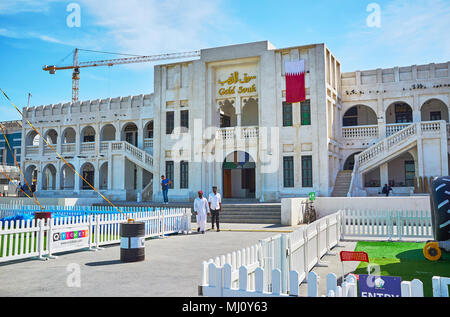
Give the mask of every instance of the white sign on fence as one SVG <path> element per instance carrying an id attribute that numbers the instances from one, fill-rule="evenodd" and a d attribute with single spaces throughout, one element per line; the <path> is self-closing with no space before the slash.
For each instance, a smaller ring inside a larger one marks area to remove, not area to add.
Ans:
<path id="1" fill-rule="evenodd" d="M 57 229 L 52 229 L 52 240 L 51 249 L 52 253 L 62 252 L 72 250 L 85 248 L 89 248 L 89 240 L 90 236 L 89 231 L 89 227 L 85 225 L 83 226 L 78 226 L 68 227 Z"/>

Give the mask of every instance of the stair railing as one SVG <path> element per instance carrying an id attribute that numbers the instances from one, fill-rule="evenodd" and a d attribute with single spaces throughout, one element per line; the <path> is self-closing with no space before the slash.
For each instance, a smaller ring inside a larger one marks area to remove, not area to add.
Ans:
<path id="1" fill-rule="evenodd" d="M 144 189 L 142 191 L 142 201 L 150 201 L 153 194 L 153 179 L 151 179 L 148 185 L 144 187 Z"/>
<path id="2" fill-rule="evenodd" d="M 352 174 L 351 180 L 347 197 L 351 197 L 356 195 L 356 188 L 357 188 L 359 184 L 358 179 L 359 179 L 358 175 L 359 163 L 359 155 L 357 154 L 354 159 L 354 166 Z"/>
<path id="3" fill-rule="evenodd" d="M 432 134 L 440 134 L 442 129 L 448 128 L 447 123 L 441 120 L 440 121 L 417 122 L 407 126 L 403 129 L 385 138 L 369 148 L 357 155 L 355 155 L 355 164 L 353 169 L 351 182 L 347 196 L 350 197 L 358 195 L 360 190 L 362 190 L 362 184 L 360 184 L 360 175 L 359 168 L 380 155 L 380 154 L 387 155 L 389 151 L 411 137 L 419 136 L 423 133 Z"/>
<path id="4" fill-rule="evenodd" d="M 145 151 L 138 148 L 127 142 L 125 142 L 125 150 L 128 154 L 142 163 L 146 165 L 153 166 L 153 158 L 150 154 Z"/>
<path id="5" fill-rule="evenodd" d="M 396 146 L 404 141 L 409 138 L 416 135 L 418 123 L 415 123 L 408 126 L 404 129 L 384 139 L 360 153 L 358 161 L 360 166 L 366 164 L 381 154 L 385 154 L 392 148 Z"/>

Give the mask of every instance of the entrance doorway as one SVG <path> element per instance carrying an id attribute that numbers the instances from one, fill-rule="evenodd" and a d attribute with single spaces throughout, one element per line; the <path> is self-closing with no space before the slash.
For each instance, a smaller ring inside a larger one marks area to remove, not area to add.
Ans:
<path id="1" fill-rule="evenodd" d="M 256 198 L 256 184 L 255 180 L 256 176 L 255 172 L 256 170 L 256 164 L 248 153 L 240 151 L 235 151 L 227 156 L 223 164 L 223 194 L 224 198 Z"/>

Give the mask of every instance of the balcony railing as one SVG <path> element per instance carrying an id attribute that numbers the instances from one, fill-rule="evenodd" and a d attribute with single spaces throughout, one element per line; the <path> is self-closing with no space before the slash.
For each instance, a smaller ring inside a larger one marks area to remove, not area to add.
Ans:
<path id="1" fill-rule="evenodd" d="M 39 146 L 26 146 L 26 153 L 27 157 L 29 155 L 39 155 Z"/>
<path id="2" fill-rule="evenodd" d="M 402 123 L 390 124 L 386 124 L 386 137 L 388 137 L 406 128 L 412 124 L 412 122 L 408 123 Z"/>
<path id="3" fill-rule="evenodd" d="M 342 137 L 345 139 L 364 139 L 375 138 L 375 139 L 379 137 L 379 132 L 378 125 L 366 125 L 362 126 L 342 127 Z"/>
<path id="4" fill-rule="evenodd" d="M 257 139 L 259 136 L 259 131 L 258 127 L 233 127 L 229 128 L 221 128 L 217 130 L 216 135 L 216 139 L 221 140 L 229 140 L 240 139 L 244 140 L 249 139 Z"/>
<path id="5" fill-rule="evenodd" d="M 63 154 L 72 154 L 76 152 L 76 143 L 65 143 L 61 145 L 61 150 Z"/>
<path id="6" fill-rule="evenodd" d="M 83 142 L 85 143 L 81 143 L 80 148 L 80 153 L 82 154 L 95 152 L 95 148 L 96 144 L 95 142 Z"/>

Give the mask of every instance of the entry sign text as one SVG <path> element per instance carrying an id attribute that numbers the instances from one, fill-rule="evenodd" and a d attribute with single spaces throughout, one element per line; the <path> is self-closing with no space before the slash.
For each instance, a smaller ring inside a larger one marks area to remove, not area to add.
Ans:
<path id="1" fill-rule="evenodd" d="M 384 276 L 364 275 L 359 275 L 359 297 L 401 297 L 401 277 Z"/>
<path id="2" fill-rule="evenodd" d="M 316 193 L 315 192 L 311 192 L 310 194 L 309 192 L 309 200 L 312 201 L 316 200 Z"/>

